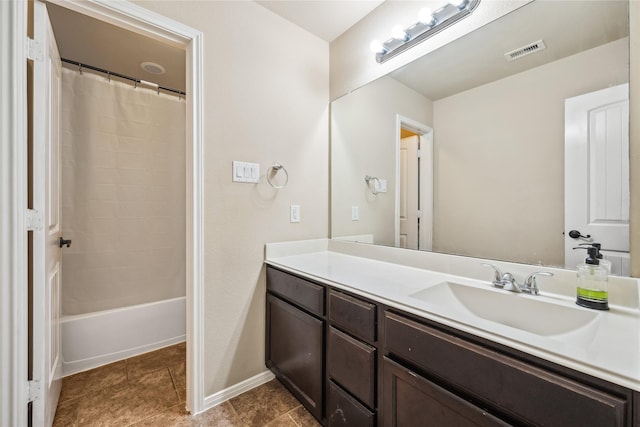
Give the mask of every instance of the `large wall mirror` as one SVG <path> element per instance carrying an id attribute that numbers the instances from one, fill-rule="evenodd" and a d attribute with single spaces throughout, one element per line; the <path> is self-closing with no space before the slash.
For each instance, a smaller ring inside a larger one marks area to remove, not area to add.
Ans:
<path id="1" fill-rule="evenodd" d="M 537 1 L 526 5 L 417 60 L 334 101 L 331 107 L 332 238 L 515 262 L 574 268 L 586 255 L 573 247 L 590 241 L 601 243 L 617 275 L 629 275 L 629 18 L 627 1 Z"/>

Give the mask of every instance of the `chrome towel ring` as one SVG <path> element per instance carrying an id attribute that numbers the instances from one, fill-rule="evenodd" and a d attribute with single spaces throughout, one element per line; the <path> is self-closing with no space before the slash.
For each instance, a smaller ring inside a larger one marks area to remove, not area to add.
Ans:
<path id="1" fill-rule="evenodd" d="M 377 195 L 379 193 L 377 189 L 377 188 L 380 184 L 380 181 L 378 177 L 366 175 L 364 179 L 369 189 L 373 195 Z M 373 184 L 372 186 L 372 182 L 373 180 Z"/>
<path id="2" fill-rule="evenodd" d="M 267 173 L 267 180 L 270 185 L 274 188 L 279 189 L 286 187 L 289 178 L 288 173 L 285 167 L 278 163 L 274 163 L 269 169 Z M 285 175 L 284 183 L 278 185 L 273 182 L 272 178 L 276 176 L 281 169 Z"/>

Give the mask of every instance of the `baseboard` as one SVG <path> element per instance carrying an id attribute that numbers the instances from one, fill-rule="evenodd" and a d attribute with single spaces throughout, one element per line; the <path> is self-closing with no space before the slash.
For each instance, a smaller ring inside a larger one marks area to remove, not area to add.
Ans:
<path id="1" fill-rule="evenodd" d="M 271 371 L 267 370 L 230 387 L 208 396 L 204 400 L 203 412 L 243 393 L 270 381 L 274 379 L 275 375 Z"/>

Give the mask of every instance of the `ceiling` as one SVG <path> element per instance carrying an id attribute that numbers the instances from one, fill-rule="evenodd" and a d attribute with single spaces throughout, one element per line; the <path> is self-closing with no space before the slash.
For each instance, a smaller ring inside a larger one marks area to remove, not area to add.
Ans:
<path id="1" fill-rule="evenodd" d="M 491 23 L 391 73 L 390 76 L 434 101 L 565 57 L 628 36 L 628 2 L 622 1 L 537 1 L 530 3 Z M 538 40 L 543 40 L 547 48 L 511 62 L 504 59 L 504 54 Z"/>
<path id="2" fill-rule="evenodd" d="M 326 41 L 331 42 L 360 20 L 383 2 L 385 0 L 256 0 L 257 3 Z"/>
<path id="3" fill-rule="evenodd" d="M 46 3 L 61 57 L 67 59 L 139 79 L 156 83 L 164 87 L 185 91 L 186 52 L 182 49 L 170 46 L 155 40 L 53 4 Z M 141 69 L 140 64 L 146 61 L 153 62 L 161 65 L 166 69 L 166 73 L 162 75 L 153 74 Z"/>
<path id="4" fill-rule="evenodd" d="M 185 91 L 185 51 L 158 41 L 109 24 L 48 2 L 48 9 L 61 57 L 70 60 L 135 78 L 152 82 L 169 88 Z M 332 41 L 383 2 L 385 0 L 258 0 L 257 3 L 328 42 Z M 162 65 L 167 73 L 160 75 L 150 73 L 140 68 L 141 62 L 152 62 Z"/>

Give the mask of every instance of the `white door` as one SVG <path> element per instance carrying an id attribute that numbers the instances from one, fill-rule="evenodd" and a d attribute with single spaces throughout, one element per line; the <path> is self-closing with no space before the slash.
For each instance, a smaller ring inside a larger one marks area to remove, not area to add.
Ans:
<path id="1" fill-rule="evenodd" d="M 575 246 L 586 241 L 601 243 L 604 256 L 612 262 L 612 274 L 629 275 L 629 124 L 628 83 L 590 93 L 565 100 L 565 267 L 573 269 L 586 258 L 585 250 L 572 250 Z M 590 238 L 573 238 L 568 235 L 573 229 Z"/>
<path id="2" fill-rule="evenodd" d="M 33 67 L 33 208 L 42 213 L 42 228 L 33 232 L 33 312 L 32 316 L 33 332 L 33 379 L 39 391 L 33 402 L 33 426 L 51 426 L 61 388 L 60 371 L 60 326 L 61 251 L 59 241 L 61 237 L 59 192 L 60 186 L 59 100 L 61 81 L 61 63 L 45 4 L 40 1 L 34 1 L 34 38 L 37 52 Z"/>
<path id="3" fill-rule="evenodd" d="M 399 239 L 401 248 L 418 249 L 418 237 L 419 227 L 418 220 L 419 198 L 419 190 L 418 185 L 419 179 L 418 162 L 419 136 L 412 136 L 401 139 L 400 148 L 400 204 L 399 208 L 400 226 L 400 235 Z"/>

